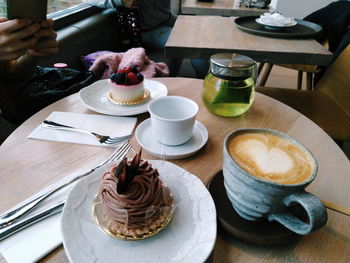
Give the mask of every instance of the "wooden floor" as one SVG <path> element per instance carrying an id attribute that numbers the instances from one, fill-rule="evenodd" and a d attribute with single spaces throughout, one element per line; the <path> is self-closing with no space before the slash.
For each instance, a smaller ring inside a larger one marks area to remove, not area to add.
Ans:
<path id="1" fill-rule="evenodd" d="M 289 69 L 284 67 L 276 66 L 274 65 L 265 86 L 272 87 L 281 87 L 295 89 L 297 88 L 297 76 L 298 72 L 295 70 Z M 305 73 L 303 74 L 302 89 L 306 90 L 306 75 Z"/>

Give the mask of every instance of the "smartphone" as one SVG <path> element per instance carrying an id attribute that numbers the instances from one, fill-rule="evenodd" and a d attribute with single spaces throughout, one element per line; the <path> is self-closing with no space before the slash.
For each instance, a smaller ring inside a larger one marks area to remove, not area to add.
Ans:
<path id="1" fill-rule="evenodd" d="M 47 0 L 8 0 L 7 3 L 7 18 L 9 19 L 22 18 L 28 18 L 30 19 L 34 22 L 39 22 L 45 19 L 46 19 L 47 11 Z"/>

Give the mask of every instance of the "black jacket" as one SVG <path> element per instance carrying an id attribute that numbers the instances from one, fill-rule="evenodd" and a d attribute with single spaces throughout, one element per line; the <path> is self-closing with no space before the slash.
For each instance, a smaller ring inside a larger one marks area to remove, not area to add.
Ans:
<path id="1" fill-rule="evenodd" d="M 323 30 L 323 35 L 317 40 L 322 41 L 327 40 L 329 45 L 329 50 L 334 54 L 333 61 L 343 51 L 350 42 L 350 1 L 337 1 L 331 3 L 325 7 L 314 12 L 304 18 L 304 20 L 316 23 L 322 26 Z"/>

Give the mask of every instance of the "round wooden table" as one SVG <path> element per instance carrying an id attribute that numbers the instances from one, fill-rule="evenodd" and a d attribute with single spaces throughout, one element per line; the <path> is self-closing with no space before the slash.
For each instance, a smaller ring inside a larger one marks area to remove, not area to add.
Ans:
<path id="1" fill-rule="evenodd" d="M 293 136 L 311 150 L 317 159 L 319 166 L 318 175 L 313 183 L 308 187 L 308 191 L 313 193 L 321 199 L 346 207 L 350 207 L 350 162 L 342 151 L 327 134 L 311 121 L 293 109 L 275 100 L 257 93 L 253 106 L 247 113 L 235 118 L 224 118 L 211 114 L 204 106 L 201 99 L 202 80 L 181 78 L 156 78 L 168 87 L 169 95 L 175 95 L 184 96 L 192 99 L 198 103 L 200 109 L 197 118 L 201 123 L 205 125 L 209 133 L 209 138 L 206 146 L 194 155 L 185 159 L 171 161 L 197 176 L 206 184 L 222 168 L 222 152 L 223 140 L 228 133 L 238 128 L 249 127 L 263 127 L 279 130 Z M 53 104 L 34 115 L 13 132 L 0 147 L 0 165 L 1 169 L 0 178 L 0 213 L 1 213 L 67 175 L 82 167 L 93 163 L 97 164 L 96 159 L 102 160 L 111 153 L 112 149 L 100 147 L 26 139 L 27 135 L 36 127 L 53 111 L 62 111 L 84 113 L 94 113 L 83 106 L 79 99 L 79 94 L 74 94 Z M 333 211 L 328 210 L 328 221 L 325 227 L 304 237 L 297 242 L 275 247 L 266 247 L 247 244 L 231 236 L 219 227 L 215 247 L 212 258 L 214 262 L 350 262 L 350 217 Z M 62 246 L 41 261 L 45 262 L 68 262 Z M 144 150 L 142 156 L 145 160 L 155 158 Z M 146 113 L 138 116 L 138 123 L 150 116 Z M 133 137 L 132 144 L 139 149 L 136 141 Z"/>

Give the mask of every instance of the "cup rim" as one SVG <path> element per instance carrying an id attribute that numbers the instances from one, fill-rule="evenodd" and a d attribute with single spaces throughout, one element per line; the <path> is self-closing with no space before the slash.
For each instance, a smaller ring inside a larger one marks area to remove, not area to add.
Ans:
<path id="1" fill-rule="evenodd" d="M 194 101 L 186 97 L 180 96 L 163 96 L 165 97 L 160 97 L 155 99 L 149 103 L 148 107 L 148 111 L 151 115 L 151 117 L 154 117 L 160 120 L 172 122 L 181 121 L 190 119 L 194 117 L 198 114 L 199 108 L 198 104 Z M 190 102 L 193 106 L 194 104 L 195 108 L 194 113 L 184 118 L 171 119 L 162 117 L 152 111 L 152 108 L 157 102 L 170 99 L 173 98 L 184 100 Z"/>
<path id="2" fill-rule="evenodd" d="M 237 169 L 238 169 L 247 176 L 262 183 L 269 185 L 273 185 L 287 187 L 291 187 L 306 186 L 310 184 L 315 178 L 317 174 L 318 170 L 318 164 L 316 159 L 312 152 L 305 146 L 299 141 L 293 137 L 283 132 L 277 130 L 266 128 L 241 128 L 233 131 L 226 135 L 224 142 L 224 154 L 226 153 L 229 157 L 236 165 Z M 271 181 L 252 175 L 238 165 L 237 163 L 229 153 L 227 147 L 228 142 L 235 136 L 239 134 L 243 134 L 244 133 L 266 133 L 278 136 L 291 142 L 295 144 L 311 157 L 311 161 L 313 162 L 313 166 L 314 168 L 311 174 L 308 179 L 300 183 L 294 184 L 285 184 Z"/>

